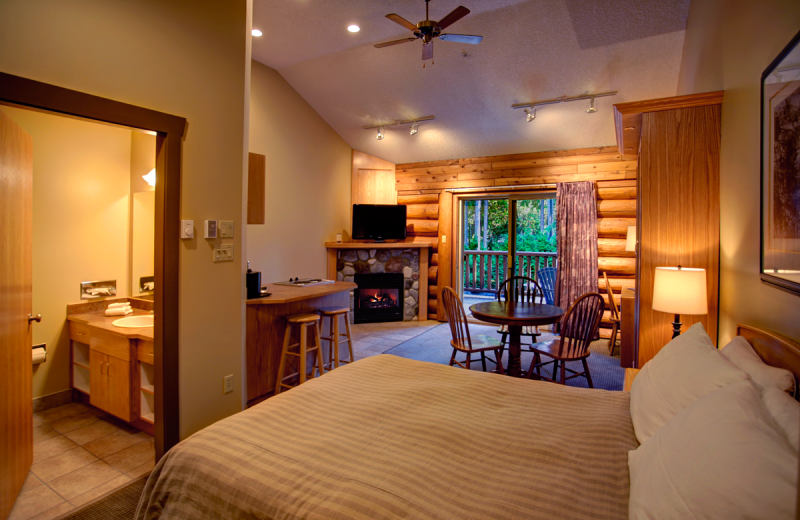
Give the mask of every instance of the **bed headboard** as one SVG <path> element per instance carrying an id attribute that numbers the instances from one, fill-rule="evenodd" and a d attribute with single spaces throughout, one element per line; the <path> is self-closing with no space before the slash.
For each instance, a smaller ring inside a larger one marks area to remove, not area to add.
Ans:
<path id="1" fill-rule="evenodd" d="M 793 373 L 797 384 L 800 380 L 800 344 L 786 337 L 748 325 L 737 324 L 737 335 L 743 336 L 754 349 L 765 363 L 769 365 L 787 369 Z"/>

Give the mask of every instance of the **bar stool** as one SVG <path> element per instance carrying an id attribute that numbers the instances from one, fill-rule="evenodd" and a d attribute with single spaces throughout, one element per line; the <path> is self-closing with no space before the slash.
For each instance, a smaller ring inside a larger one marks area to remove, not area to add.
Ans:
<path id="1" fill-rule="evenodd" d="M 305 382 L 307 375 L 307 353 L 316 352 L 316 364 L 321 376 L 324 372 L 323 366 L 319 324 L 320 316 L 316 314 L 298 314 L 286 316 L 286 328 L 275 393 L 280 393 L 283 387 L 291 388 Z M 299 358 L 298 364 L 299 368 L 298 372 L 284 376 L 287 356 L 295 356 Z M 290 344 L 292 329 L 299 326 L 299 343 Z M 308 333 L 308 327 L 313 327 L 314 341 L 314 347 L 307 348 Z M 299 382 L 295 385 L 290 385 L 284 382 L 286 379 L 295 376 L 299 376 Z M 290 351 L 299 346 L 297 352 Z"/>
<path id="2" fill-rule="evenodd" d="M 318 310 L 323 318 L 323 327 L 325 318 L 330 318 L 330 336 L 324 336 L 320 339 L 329 341 L 329 360 L 325 367 L 327 369 L 338 368 L 341 363 L 350 363 L 354 361 L 354 357 L 350 327 L 349 313 L 350 311 L 349 307 L 325 307 Z M 347 341 L 350 357 L 349 361 L 340 361 L 339 356 L 339 345 Z M 344 317 L 346 333 L 340 334 L 340 317 Z M 343 335 L 347 339 L 339 340 Z"/>

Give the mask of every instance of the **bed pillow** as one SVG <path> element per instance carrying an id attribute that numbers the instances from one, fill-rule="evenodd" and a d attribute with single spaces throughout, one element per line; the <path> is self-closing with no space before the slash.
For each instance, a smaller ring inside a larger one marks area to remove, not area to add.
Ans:
<path id="1" fill-rule="evenodd" d="M 795 379 L 790 371 L 768 365 L 761 359 L 744 337 L 737 336 L 721 349 L 721 353 L 736 366 L 747 373 L 756 388 L 762 392 L 768 387 L 773 386 L 794 396 Z"/>
<path id="2" fill-rule="evenodd" d="M 629 452 L 630 488 L 629 519 L 711 519 L 724 518 L 728 520 L 761 518 L 794 519 L 796 501 L 798 454 L 794 452 L 769 415 L 757 391 L 750 381 L 742 381 L 718 389 L 701 397 L 680 412 L 650 439 L 636 450 Z"/>
<path id="3" fill-rule="evenodd" d="M 679 412 L 698 398 L 723 386 L 747 379 L 747 374 L 728 361 L 714 346 L 701 323 L 696 323 L 685 332 L 665 345 L 656 356 L 645 364 L 633 381 L 630 394 L 630 405 L 631 417 L 637 439 L 642 444 Z"/>
<path id="4" fill-rule="evenodd" d="M 786 436 L 790 444 L 796 452 L 800 451 L 800 404 L 782 390 L 774 387 L 770 387 L 765 389 L 761 396 L 766 408 L 772 417 Z"/>

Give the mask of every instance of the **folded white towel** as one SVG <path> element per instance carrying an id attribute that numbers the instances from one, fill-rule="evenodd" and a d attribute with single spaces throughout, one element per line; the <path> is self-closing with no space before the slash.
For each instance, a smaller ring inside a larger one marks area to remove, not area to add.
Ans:
<path id="1" fill-rule="evenodd" d="M 112 303 L 108 305 L 109 310 L 110 309 L 124 307 L 129 307 L 132 305 L 128 302 L 120 302 L 118 303 Z"/>
<path id="2" fill-rule="evenodd" d="M 121 316 L 130 314 L 134 311 L 129 307 L 122 308 L 108 309 L 104 312 L 106 316 Z"/>

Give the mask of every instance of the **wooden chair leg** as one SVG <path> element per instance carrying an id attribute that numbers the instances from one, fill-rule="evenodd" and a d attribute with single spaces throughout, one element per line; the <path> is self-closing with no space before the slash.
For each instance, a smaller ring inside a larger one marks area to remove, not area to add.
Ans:
<path id="1" fill-rule="evenodd" d="M 586 358 L 582 359 L 582 360 L 585 373 L 588 383 L 589 388 L 594 388 L 590 373 L 588 363 Z"/>
<path id="2" fill-rule="evenodd" d="M 355 361 L 353 349 L 351 331 L 350 326 L 349 311 L 344 314 L 345 323 L 345 327 L 347 338 L 349 354 L 349 362 L 351 363 Z"/>
<path id="3" fill-rule="evenodd" d="M 566 384 L 566 364 L 563 360 L 560 365 L 561 384 L 564 385 Z"/>
<path id="4" fill-rule="evenodd" d="M 300 335 L 299 358 L 299 384 L 303 384 L 306 380 L 307 372 L 307 328 L 308 324 L 304 323 L 300 327 Z"/>
<path id="5" fill-rule="evenodd" d="M 334 356 L 329 359 L 329 361 L 333 361 L 333 367 L 338 368 L 340 364 L 339 357 L 339 349 L 340 331 L 339 326 L 340 318 L 339 314 L 332 317 L 331 330 L 332 339 L 331 344 L 333 351 L 330 355 Z"/>
<path id="6" fill-rule="evenodd" d="M 486 371 L 486 361 L 485 352 L 481 352 L 481 358 L 482 368 L 485 373 Z"/>
<path id="7" fill-rule="evenodd" d="M 452 366 L 454 364 L 457 351 L 457 349 L 453 348 L 453 352 L 450 359 L 449 365 Z"/>
<path id="8" fill-rule="evenodd" d="M 618 324 L 613 322 L 612 327 L 611 336 L 609 342 L 609 346 L 610 354 L 612 357 L 616 346 L 616 340 L 618 328 Z"/>
<path id="9" fill-rule="evenodd" d="M 558 360 L 554 360 L 552 371 L 552 380 L 555 382 L 559 381 L 558 380 L 558 375 L 557 377 L 558 371 Z"/>
<path id="10" fill-rule="evenodd" d="M 471 369 L 471 354 L 468 352 L 466 356 L 466 369 L 469 370 Z"/>
<path id="11" fill-rule="evenodd" d="M 279 364 L 278 375 L 276 384 L 275 395 L 279 394 L 282 389 L 282 385 L 285 369 L 286 357 L 288 348 L 290 341 L 292 324 L 288 323 L 287 322 L 286 326 L 283 345 L 281 357 Z"/>
<path id="12" fill-rule="evenodd" d="M 316 354 L 317 368 L 320 376 L 324 374 L 324 367 L 323 352 L 321 342 L 321 327 L 316 323 L 312 323 L 313 328 L 314 326 L 316 349 Z"/>
<path id="13" fill-rule="evenodd" d="M 495 351 L 497 363 L 496 364 L 497 369 L 499 374 L 501 374 L 501 375 L 505 373 L 502 362 L 502 354 L 499 354 L 498 351 Z"/>

